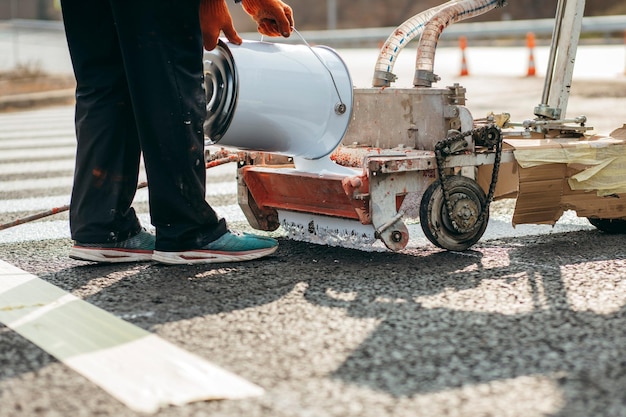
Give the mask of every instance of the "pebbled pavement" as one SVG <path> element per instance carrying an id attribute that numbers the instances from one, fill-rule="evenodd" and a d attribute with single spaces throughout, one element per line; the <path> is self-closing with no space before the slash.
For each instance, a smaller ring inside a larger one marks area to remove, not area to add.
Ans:
<path id="1" fill-rule="evenodd" d="M 97 266 L 65 260 L 68 240 L 4 246 L 5 259 L 117 315 L 262 386 L 267 394 L 255 399 L 196 403 L 162 410 L 158 416 L 522 416 L 626 416 L 626 358 L 623 347 L 626 342 L 626 254 L 621 236 L 587 230 L 568 233 L 487 240 L 465 253 L 442 252 L 425 245 L 399 253 L 366 252 L 313 245 L 281 239 L 278 253 L 264 260 L 228 265 L 167 267 L 151 264 Z M 95 415 L 136 416 L 106 394 L 12 332 L 0 328 L 0 416 L 61 415 Z"/>

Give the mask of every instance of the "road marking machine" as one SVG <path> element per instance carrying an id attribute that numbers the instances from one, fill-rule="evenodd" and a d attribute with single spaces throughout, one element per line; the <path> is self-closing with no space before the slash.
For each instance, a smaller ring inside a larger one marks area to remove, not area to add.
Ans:
<path id="1" fill-rule="evenodd" d="M 506 112 L 475 119 L 466 106 L 466 89 L 458 84 L 442 88 L 432 87 L 440 79 L 434 72 L 434 61 L 438 38 L 448 25 L 504 6 L 504 0 L 453 0 L 418 14 L 400 25 L 382 46 L 375 68 L 372 88 L 354 88 L 342 59 L 331 48 L 246 42 L 240 46 L 222 43 L 214 50 L 205 54 L 205 82 L 208 114 L 204 134 L 221 150 L 208 156 L 213 161 L 238 155 L 238 202 L 251 226 L 259 230 L 272 231 L 282 226 L 291 238 L 332 245 L 357 247 L 380 240 L 391 251 L 403 250 L 410 238 L 404 218 L 415 214 L 427 239 L 443 250 L 466 250 L 480 240 L 488 224 L 490 201 L 501 198 L 517 198 L 512 224 L 554 224 L 566 210 L 574 210 L 602 231 L 626 232 L 624 168 L 626 163 L 626 128 L 617 129 L 608 136 L 590 135 L 585 116 L 565 117 L 585 5 L 584 0 L 558 0 L 547 73 L 541 102 L 533 110 L 535 118 L 515 123 Z M 418 38 L 414 88 L 394 88 L 393 66 L 401 49 L 413 39 Z"/>

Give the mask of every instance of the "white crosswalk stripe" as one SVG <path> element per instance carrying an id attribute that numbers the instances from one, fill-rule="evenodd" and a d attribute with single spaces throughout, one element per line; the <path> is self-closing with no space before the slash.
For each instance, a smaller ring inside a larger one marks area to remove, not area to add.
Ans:
<path id="1" fill-rule="evenodd" d="M 22 212 L 31 210 L 42 211 L 52 207 L 61 206 L 69 203 L 69 198 L 66 194 L 61 196 L 45 197 L 36 197 L 4 200 L 0 201 L 0 213 Z M 236 194 L 236 186 L 235 182 L 212 183 L 206 194 L 208 196 L 231 195 Z M 134 200 L 136 203 L 143 202 L 148 202 L 148 193 L 147 189 L 143 188 L 138 190 Z M 0 190 L 3 184 L 0 183 Z"/>
<path id="2" fill-rule="evenodd" d="M 57 176 L 50 178 L 44 178 L 8 181 L 0 181 L 0 192 L 20 191 L 55 188 L 56 187 L 70 187 L 73 180 L 72 176 Z"/>
<path id="3" fill-rule="evenodd" d="M 4 138 L 0 143 L 0 149 L 18 149 L 36 147 L 40 149 L 45 148 L 50 148 L 58 146 L 75 146 L 75 139 L 73 131 L 66 136 L 51 136 L 43 138 L 24 138 L 14 139 Z M 1 130 L 0 132 L 0 136 L 4 136 Z M 21 125 L 20 129 L 23 129 Z"/>
<path id="4" fill-rule="evenodd" d="M 56 239 L 69 238 L 70 234 L 68 221 L 63 220 L 51 220 L 45 222 L 45 227 L 42 227 L 41 223 L 27 223 L 4 230 L 0 231 L 0 244 L 25 242 L 36 240 L 52 240 Z M 246 221 L 245 217 L 238 205 L 230 205 L 224 206 L 214 207 L 219 216 L 226 218 L 231 224 Z M 150 225 L 150 219 L 148 213 L 138 213 L 138 218 L 143 225 Z"/>
<path id="5" fill-rule="evenodd" d="M 28 125 L 24 123 L 18 124 L 16 129 L 20 130 L 5 131 L 1 133 L 4 138 L 11 139 L 16 139 L 29 138 L 27 139 L 37 138 L 58 137 L 68 135 L 74 135 L 74 129 L 60 128 L 34 129 L 31 131 Z"/>
<path id="6" fill-rule="evenodd" d="M 69 204 L 75 151 L 74 112 L 72 105 L 10 113 L 0 113 L 0 225 L 16 220 L 14 215 L 27 216 Z M 67 221 L 55 216 L 50 216 L 36 222 L 27 223 L 0 231 L 0 244 L 65 238 L 69 238 L 69 226 Z M 235 177 L 236 167 L 233 163 L 216 167 L 207 171 L 207 197 L 230 196 L 229 202 L 234 201 L 237 191 Z M 245 222 L 245 217 L 236 203 L 213 207 L 217 213 L 227 219 L 229 223 Z M 144 203 L 148 202 L 148 190 L 144 188 L 137 191 L 135 203 Z M 150 221 L 148 212 L 137 212 L 142 224 L 149 227 Z M 140 181 L 145 181 L 145 173 L 141 172 Z M 140 207 L 147 207 L 146 203 Z"/>
<path id="7" fill-rule="evenodd" d="M 38 149 L 24 148 L 22 144 L 20 149 L 4 149 L 0 154 L 0 162 L 21 159 L 26 159 L 34 156 L 48 158 L 63 158 L 74 157 L 76 148 L 75 146 L 57 146 L 44 149 L 46 150 Z"/>
<path id="8" fill-rule="evenodd" d="M 73 159 L 58 159 L 60 160 L 47 161 L 37 161 L 31 162 L 26 160 L 22 162 L 0 163 L 0 175 L 16 174 L 25 173 L 23 174 L 34 173 L 41 173 L 57 171 L 73 171 L 74 165 Z M 33 149 L 33 155 L 39 157 L 37 152 L 41 152 L 37 149 Z"/>

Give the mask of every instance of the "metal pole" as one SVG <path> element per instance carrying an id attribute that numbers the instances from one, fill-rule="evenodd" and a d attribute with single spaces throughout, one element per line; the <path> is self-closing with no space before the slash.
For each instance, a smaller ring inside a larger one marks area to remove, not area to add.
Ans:
<path id="1" fill-rule="evenodd" d="M 560 33 L 558 39 L 556 60 L 553 67 L 549 67 L 552 74 L 550 89 L 546 103 L 549 107 L 554 109 L 553 116 L 558 119 L 565 119 L 568 102 L 570 94 L 571 83 L 573 78 L 574 65 L 581 31 L 585 5 L 585 0 L 565 0 L 565 5 L 561 18 Z"/>
<path id="2" fill-rule="evenodd" d="M 549 95 L 551 89 L 554 73 L 554 68 L 557 52 L 557 47 L 559 42 L 565 6 L 565 0 L 558 0 L 554 28 L 552 36 L 549 58 L 544 85 L 544 87 L 541 104 L 547 105 L 550 99 Z"/>
<path id="3" fill-rule="evenodd" d="M 337 0 L 327 0 L 327 29 L 330 30 L 335 30 L 337 27 L 337 14 L 338 16 L 337 7 Z"/>

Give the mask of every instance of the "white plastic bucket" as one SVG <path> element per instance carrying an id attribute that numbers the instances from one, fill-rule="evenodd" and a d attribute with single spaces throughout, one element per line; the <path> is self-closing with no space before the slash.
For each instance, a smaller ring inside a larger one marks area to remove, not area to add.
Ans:
<path id="1" fill-rule="evenodd" d="M 327 47 L 244 41 L 242 45 L 220 42 L 213 51 L 205 52 L 204 65 L 207 100 L 207 118 L 204 125 L 204 132 L 213 143 L 238 149 L 262 151 L 309 159 L 318 159 L 331 153 L 340 143 L 347 129 L 350 120 L 353 100 L 352 81 L 345 63 L 333 49 Z"/>

